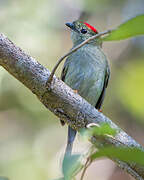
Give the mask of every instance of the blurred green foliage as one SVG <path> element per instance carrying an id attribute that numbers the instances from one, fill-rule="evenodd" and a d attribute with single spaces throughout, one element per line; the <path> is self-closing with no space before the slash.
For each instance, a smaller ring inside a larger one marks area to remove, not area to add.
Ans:
<path id="1" fill-rule="evenodd" d="M 144 98 L 143 94 L 144 90 L 144 60 L 136 59 L 138 60 L 133 61 L 129 64 L 126 64 L 124 68 L 123 69 L 123 73 L 119 72 L 119 77 L 117 81 L 117 87 L 119 86 L 122 88 L 117 88 L 117 92 L 119 99 L 121 102 L 133 116 L 138 117 L 143 123 L 144 113 Z"/>

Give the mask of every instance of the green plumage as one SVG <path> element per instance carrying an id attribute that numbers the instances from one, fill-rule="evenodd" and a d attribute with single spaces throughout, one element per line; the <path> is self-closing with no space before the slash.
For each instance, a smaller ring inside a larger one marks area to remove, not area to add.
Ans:
<path id="1" fill-rule="evenodd" d="M 78 93 L 92 105 L 96 107 L 99 109 L 102 103 L 103 98 L 105 89 L 107 87 L 109 76 L 109 68 L 107 60 L 100 47 L 98 47 L 92 44 L 86 44 L 74 53 L 68 57 L 64 65 L 64 66 L 62 74 L 62 80 L 69 86 L 73 89 L 78 91 Z M 101 104 L 96 104 L 99 102 Z"/>

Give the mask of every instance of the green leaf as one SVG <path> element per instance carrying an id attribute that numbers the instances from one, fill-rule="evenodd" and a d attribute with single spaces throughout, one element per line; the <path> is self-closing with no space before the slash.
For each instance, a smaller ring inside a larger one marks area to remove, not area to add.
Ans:
<path id="1" fill-rule="evenodd" d="M 87 138 L 91 137 L 92 136 L 103 136 L 108 135 L 115 136 L 117 132 L 117 130 L 113 128 L 107 123 L 101 123 L 99 127 L 98 126 L 94 126 L 89 129 L 83 129 L 81 132 L 82 136 L 86 137 Z"/>
<path id="2" fill-rule="evenodd" d="M 62 168 L 63 173 L 64 177 L 66 180 L 70 180 L 81 170 L 83 166 L 82 162 L 83 156 L 80 154 L 75 154 L 73 155 L 68 155 L 64 157 Z"/>
<path id="3" fill-rule="evenodd" d="M 102 123 L 100 127 L 93 127 L 92 132 L 93 135 L 107 135 L 105 134 L 109 135 L 113 135 L 112 136 L 116 135 L 116 129 L 112 128 L 108 123 Z"/>
<path id="4" fill-rule="evenodd" d="M 108 35 L 104 37 L 103 36 L 103 41 L 123 40 L 128 38 L 137 36 L 138 35 L 144 35 L 144 14 L 140 14 L 142 15 L 139 15 L 135 17 L 130 19 L 119 26 L 115 29 Z"/>
<path id="5" fill-rule="evenodd" d="M 120 147 L 122 148 L 110 147 L 106 147 L 101 149 L 100 150 L 92 155 L 91 156 L 92 160 L 96 160 L 94 159 L 101 157 L 118 158 L 118 159 L 123 161 L 125 162 L 132 163 L 136 163 L 142 165 L 144 165 L 144 151 L 141 150 L 137 148 L 124 148 Z"/>

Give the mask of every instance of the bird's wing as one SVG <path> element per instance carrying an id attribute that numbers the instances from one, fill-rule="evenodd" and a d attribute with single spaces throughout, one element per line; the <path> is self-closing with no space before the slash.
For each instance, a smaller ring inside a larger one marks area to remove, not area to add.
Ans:
<path id="1" fill-rule="evenodd" d="M 105 93 L 106 88 L 107 88 L 110 75 L 110 70 L 108 65 L 107 68 L 108 69 L 106 69 L 104 82 L 103 89 L 99 98 L 96 104 L 95 108 L 99 110 L 100 109 L 104 99 Z"/>
<path id="2" fill-rule="evenodd" d="M 68 69 L 69 63 L 68 57 L 64 64 L 61 75 L 61 80 L 64 81 L 65 81 L 65 77 Z"/>

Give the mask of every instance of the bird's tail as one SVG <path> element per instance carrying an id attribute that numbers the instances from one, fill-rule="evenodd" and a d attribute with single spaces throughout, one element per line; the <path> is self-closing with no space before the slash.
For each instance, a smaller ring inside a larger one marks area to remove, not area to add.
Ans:
<path id="1" fill-rule="evenodd" d="M 74 142 L 77 131 L 73 129 L 69 126 L 68 127 L 68 135 L 67 144 L 65 152 L 65 156 L 68 156 L 66 155 L 70 156 L 72 152 L 73 145 L 73 141 Z"/>

